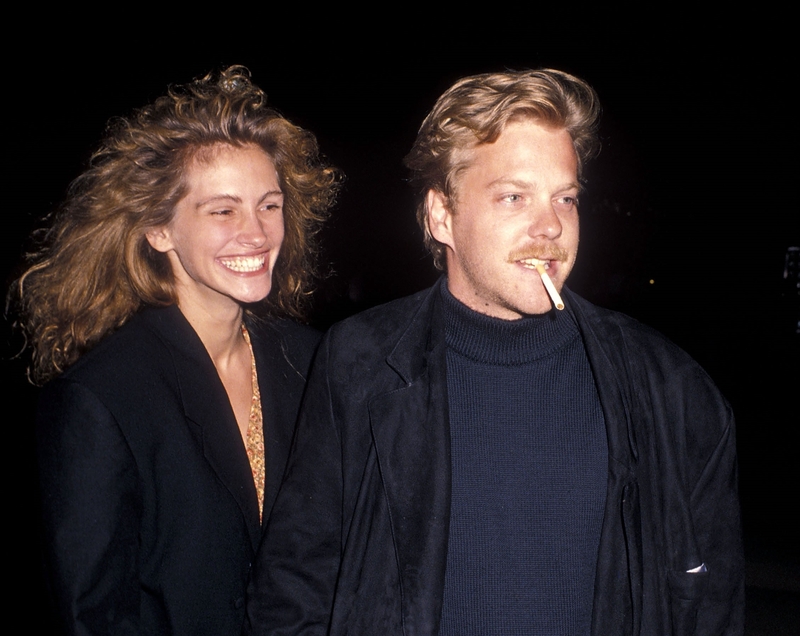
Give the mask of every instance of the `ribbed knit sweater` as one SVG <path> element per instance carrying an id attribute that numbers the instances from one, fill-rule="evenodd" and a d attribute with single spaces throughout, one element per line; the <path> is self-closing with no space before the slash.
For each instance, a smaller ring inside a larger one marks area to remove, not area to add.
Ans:
<path id="1" fill-rule="evenodd" d="M 607 485 L 607 440 L 602 412 L 578 327 L 568 310 L 508 322 L 478 314 L 460 303 L 442 286 L 447 352 L 447 381 L 452 453 L 452 504 L 441 630 L 441 636 L 590 634 L 594 579 Z"/>

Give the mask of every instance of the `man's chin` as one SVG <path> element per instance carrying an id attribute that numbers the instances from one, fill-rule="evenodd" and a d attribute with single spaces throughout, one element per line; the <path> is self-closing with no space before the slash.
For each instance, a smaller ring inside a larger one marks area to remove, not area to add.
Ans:
<path id="1" fill-rule="evenodd" d="M 515 310 L 521 317 L 530 316 L 536 316 L 545 314 L 555 309 L 553 301 L 547 293 L 545 289 L 541 294 L 537 293 L 535 297 L 530 299 L 528 302 L 518 304 Z"/>

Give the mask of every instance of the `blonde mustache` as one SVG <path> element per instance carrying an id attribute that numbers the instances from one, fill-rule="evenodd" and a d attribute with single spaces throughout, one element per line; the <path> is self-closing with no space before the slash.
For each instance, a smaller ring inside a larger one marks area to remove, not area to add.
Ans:
<path id="1" fill-rule="evenodd" d="M 565 249 L 554 246 L 537 246 L 529 246 L 515 250 L 509 256 L 507 261 L 511 263 L 524 260 L 535 259 L 546 261 L 546 260 L 565 261 L 569 260 L 569 253 Z"/>

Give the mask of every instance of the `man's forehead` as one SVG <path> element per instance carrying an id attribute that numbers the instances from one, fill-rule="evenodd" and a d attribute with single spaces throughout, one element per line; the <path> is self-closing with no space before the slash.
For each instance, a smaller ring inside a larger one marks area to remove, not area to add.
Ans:
<path id="1" fill-rule="evenodd" d="M 517 124 L 528 123 L 537 125 L 551 132 L 555 132 L 568 129 L 562 123 L 556 122 L 540 117 L 532 115 L 524 111 L 517 111 L 504 122 L 496 135 L 488 139 L 482 138 L 479 134 L 472 131 L 461 137 L 460 142 L 454 145 L 454 153 L 469 153 L 480 147 L 496 143 L 504 135 L 508 128 Z"/>
<path id="2" fill-rule="evenodd" d="M 455 186 L 458 180 L 472 165 L 482 149 L 498 143 L 511 125 L 523 123 L 530 123 L 540 126 L 549 132 L 556 133 L 567 129 L 563 126 L 557 125 L 537 117 L 526 115 L 519 115 L 507 121 L 499 135 L 492 141 L 481 141 L 474 133 L 471 139 L 466 139 L 453 149 L 451 163 L 453 167 L 452 173 L 451 186 Z"/>

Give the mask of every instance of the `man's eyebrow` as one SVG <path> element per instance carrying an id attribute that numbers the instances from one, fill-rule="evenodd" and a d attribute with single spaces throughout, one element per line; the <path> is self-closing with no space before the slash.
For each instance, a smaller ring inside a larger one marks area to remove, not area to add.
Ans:
<path id="1" fill-rule="evenodd" d="M 537 187 L 534 183 L 524 180 L 510 179 L 502 177 L 489 183 L 488 188 L 494 189 L 511 186 L 512 187 L 522 189 L 529 189 Z"/>
<path id="2" fill-rule="evenodd" d="M 501 177 L 489 183 L 487 187 L 491 189 L 496 189 L 508 186 L 521 189 L 538 189 L 538 185 L 534 182 L 525 180 L 509 179 Z M 569 182 L 555 189 L 558 191 L 562 191 L 572 189 L 581 190 L 582 186 L 577 182 Z"/>

